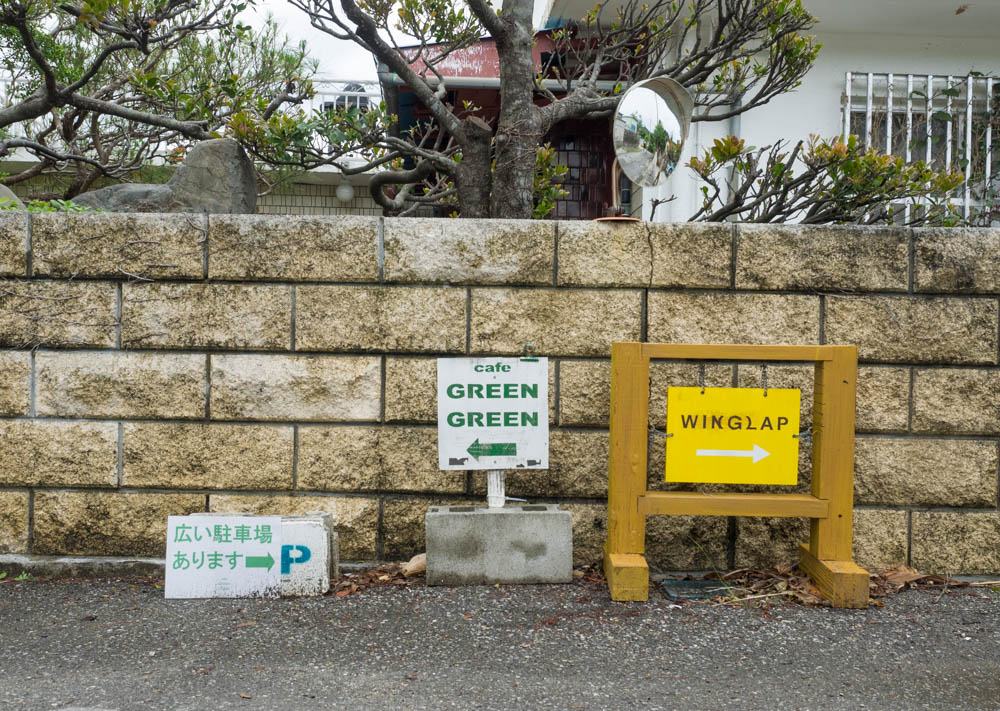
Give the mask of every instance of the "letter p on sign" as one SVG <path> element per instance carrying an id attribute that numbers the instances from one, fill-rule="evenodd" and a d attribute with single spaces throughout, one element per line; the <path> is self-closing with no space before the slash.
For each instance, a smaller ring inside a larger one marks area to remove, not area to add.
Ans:
<path id="1" fill-rule="evenodd" d="M 281 575 L 286 576 L 290 574 L 291 564 L 301 564 L 309 561 L 311 557 L 311 553 L 308 547 L 300 545 L 283 545 L 281 551 Z M 292 552 L 297 552 L 298 556 L 292 557 Z"/>

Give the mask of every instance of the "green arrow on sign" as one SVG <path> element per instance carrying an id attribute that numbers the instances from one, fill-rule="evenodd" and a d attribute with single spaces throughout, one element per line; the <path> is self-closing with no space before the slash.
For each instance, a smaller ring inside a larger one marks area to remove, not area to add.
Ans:
<path id="1" fill-rule="evenodd" d="M 498 443 L 480 444 L 478 438 L 467 449 L 468 453 L 478 460 L 483 456 L 516 456 L 517 452 L 517 448 L 516 443 Z"/>
<path id="2" fill-rule="evenodd" d="M 265 568 L 269 571 L 274 563 L 274 559 L 269 552 L 266 557 L 247 556 L 245 559 L 245 568 Z"/>

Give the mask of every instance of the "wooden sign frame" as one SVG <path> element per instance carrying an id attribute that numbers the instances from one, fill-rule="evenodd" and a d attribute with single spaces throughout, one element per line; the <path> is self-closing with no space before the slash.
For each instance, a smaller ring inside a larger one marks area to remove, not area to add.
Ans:
<path id="1" fill-rule="evenodd" d="M 854 435 L 857 364 L 857 346 L 796 346 L 665 344 L 613 342 L 612 357 L 608 514 L 608 535 L 604 549 L 604 569 L 612 599 L 644 601 L 648 598 L 649 574 L 645 556 L 645 516 L 657 514 L 731 516 L 802 517 L 811 518 L 810 542 L 800 546 L 800 566 L 835 607 L 866 608 L 870 575 L 852 560 Z M 650 359 L 777 361 L 812 361 L 815 365 L 811 494 L 660 492 L 646 490 Z"/>

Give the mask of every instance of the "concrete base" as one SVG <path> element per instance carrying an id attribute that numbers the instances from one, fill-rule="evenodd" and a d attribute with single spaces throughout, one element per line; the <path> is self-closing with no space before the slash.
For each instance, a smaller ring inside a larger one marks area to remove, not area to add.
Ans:
<path id="1" fill-rule="evenodd" d="M 459 585 L 509 583 L 566 583 L 572 581 L 572 526 L 570 513 L 559 509 L 558 505 L 522 505 L 497 508 L 465 506 L 445 506 L 429 507 L 426 518 L 427 585 Z"/>

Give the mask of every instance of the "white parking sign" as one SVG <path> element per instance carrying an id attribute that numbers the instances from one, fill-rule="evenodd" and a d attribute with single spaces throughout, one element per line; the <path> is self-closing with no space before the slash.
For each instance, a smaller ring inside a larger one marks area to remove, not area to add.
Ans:
<path id="1" fill-rule="evenodd" d="M 517 468 L 548 469 L 548 378 L 547 358 L 483 358 L 438 358 L 438 430 L 439 468 L 443 470 L 510 469 Z"/>

